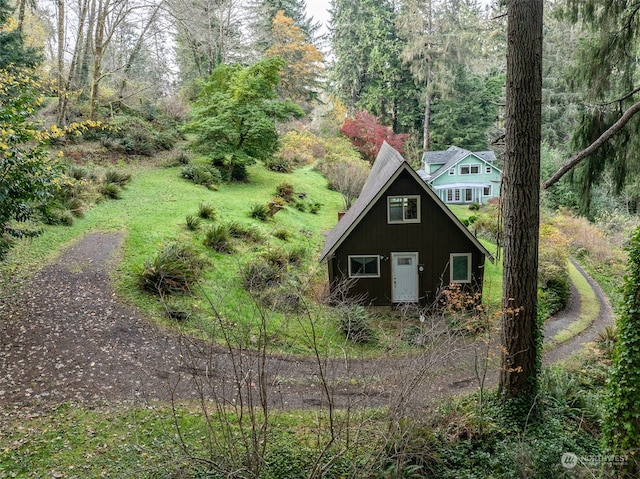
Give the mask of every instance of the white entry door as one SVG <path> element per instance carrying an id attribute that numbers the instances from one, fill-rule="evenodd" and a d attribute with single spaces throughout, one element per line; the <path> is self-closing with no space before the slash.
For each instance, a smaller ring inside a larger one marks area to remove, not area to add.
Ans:
<path id="1" fill-rule="evenodd" d="M 418 302 L 418 252 L 413 253 L 391 253 L 392 267 L 392 302 Z"/>

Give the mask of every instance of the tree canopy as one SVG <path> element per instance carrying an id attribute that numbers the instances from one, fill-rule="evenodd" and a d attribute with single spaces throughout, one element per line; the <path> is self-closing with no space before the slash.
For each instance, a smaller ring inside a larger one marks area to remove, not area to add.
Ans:
<path id="1" fill-rule="evenodd" d="M 192 132 L 195 137 L 191 144 L 192 149 L 209 157 L 227 179 L 244 180 L 246 176 L 246 165 L 269 158 L 278 148 L 278 132 L 276 126 L 276 121 L 283 121 L 304 115 L 302 110 L 290 100 L 278 100 L 276 90 L 280 77 L 280 72 L 286 63 L 279 57 L 273 57 L 258 62 L 248 67 L 237 65 L 219 65 L 204 85 L 194 106 L 191 120 L 186 127 L 186 131 Z"/>

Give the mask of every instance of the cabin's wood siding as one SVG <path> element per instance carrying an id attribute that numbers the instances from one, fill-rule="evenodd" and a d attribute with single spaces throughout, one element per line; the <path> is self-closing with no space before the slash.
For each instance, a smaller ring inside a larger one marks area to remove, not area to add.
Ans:
<path id="1" fill-rule="evenodd" d="M 380 278 L 359 278 L 351 288 L 351 294 L 355 296 L 366 295 L 368 303 L 379 305 L 387 305 L 391 303 L 391 252 L 418 252 L 418 263 L 424 266 L 424 272 L 419 273 L 419 294 L 422 302 L 432 301 L 435 294 L 440 288 L 449 284 L 450 273 L 448 265 L 451 253 L 472 253 L 472 285 L 481 292 L 483 275 L 484 255 L 433 200 L 407 171 L 403 171 L 344 240 L 329 260 L 329 278 L 332 283 L 348 276 L 348 255 L 377 255 L 385 257 L 380 262 Z M 389 224 L 387 218 L 387 197 L 392 196 L 420 195 L 420 223 Z"/>

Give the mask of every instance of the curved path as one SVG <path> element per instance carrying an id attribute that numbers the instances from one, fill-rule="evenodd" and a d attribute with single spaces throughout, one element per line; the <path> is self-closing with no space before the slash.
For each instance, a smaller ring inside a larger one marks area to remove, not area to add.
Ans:
<path id="1" fill-rule="evenodd" d="M 387 406 L 397 408 L 423 406 L 426 399 L 477 388 L 479 376 L 486 376 L 488 385 L 493 383 L 497 373 L 495 346 L 485 347 L 481 344 L 466 344 L 462 338 L 450 336 L 438 323 L 426 327 L 433 344 L 425 353 L 406 357 L 384 357 L 368 360 L 346 358 L 329 360 L 280 355 L 263 356 L 249 351 L 230 350 L 186 338 L 173 331 L 166 331 L 151 323 L 136 309 L 119 301 L 110 286 L 110 272 L 125 235 L 117 233 L 91 233 L 64 252 L 56 262 L 43 268 L 23 290 L 19 299 L 0 307 L 0 406 L 7 408 L 41 407 L 66 401 L 84 402 L 206 399 L 226 402 L 230 405 L 267 403 L 273 407 L 283 408 Z M 554 360 L 567 355 L 591 339 L 611 318 L 610 308 L 598 286 L 592 282 L 603 304 L 601 316 L 587 331 L 551 352 Z M 476 370 L 477 359 L 487 358 L 488 368 Z"/>

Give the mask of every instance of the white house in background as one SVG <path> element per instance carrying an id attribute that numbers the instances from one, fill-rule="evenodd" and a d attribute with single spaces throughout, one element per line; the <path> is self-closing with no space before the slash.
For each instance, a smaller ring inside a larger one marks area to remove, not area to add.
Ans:
<path id="1" fill-rule="evenodd" d="M 501 172 L 494 164 L 496 157 L 493 151 L 472 152 L 452 145 L 449 149 L 442 151 L 426 152 L 422 159 L 422 168 L 417 172 L 424 181 L 431 185 L 441 200 L 446 203 L 453 204 L 465 204 L 474 203 L 485 204 L 491 198 L 498 197 L 500 192 Z"/>

